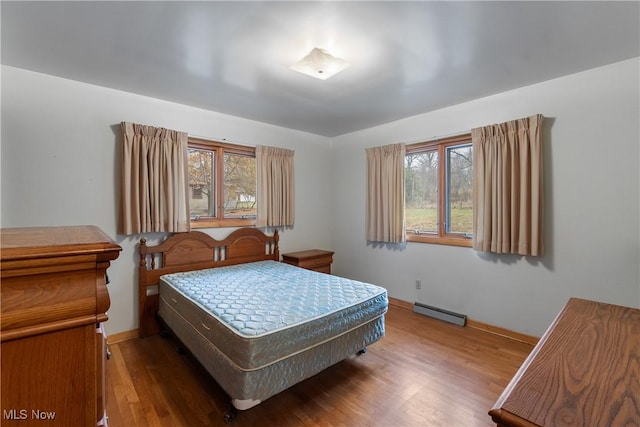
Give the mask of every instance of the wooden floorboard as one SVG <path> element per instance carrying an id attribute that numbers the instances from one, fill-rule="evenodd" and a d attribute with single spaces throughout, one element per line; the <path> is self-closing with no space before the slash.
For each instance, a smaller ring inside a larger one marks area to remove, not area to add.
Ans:
<path id="1" fill-rule="evenodd" d="M 386 319 L 386 335 L 382 340 L 370 346 L 366 354 L 346 360 L 238 415 L 231 426 L 287 427 L 292 426 L 417 426 L 492 426 L 491 420 L 487 412 L 532 349 L 531 345 L 470 328 L 464 328 L 420 315 L 404 308 L 390 306 Z M 132 339 L 111 344 L 112 357 L 107 366 L 107 411 L 110 427 L 187 427 L 224 426 L 223 417 L 231 405 L 225 393 L 190 355 L 178 353 L 175 340 L 156 335 L 143 339 Z"/>

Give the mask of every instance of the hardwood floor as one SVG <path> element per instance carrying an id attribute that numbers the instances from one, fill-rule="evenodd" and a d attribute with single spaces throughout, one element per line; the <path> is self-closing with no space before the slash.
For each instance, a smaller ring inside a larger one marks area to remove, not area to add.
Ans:
<path id="1" fill-rule="evenodd" d="M 531 350 L 533 346 L 470 328 L 463 328 L 416 314 L 410 310 L 392 305 L 386 317 L 386 337 L 370 346 L 366 354 L 341 362 L 246 411 L 241 411 L 231 425 L 239 427 L 250 426 L 270 427 L 307 426 L 492 426 L 488 411 Z M 144 339 L 132 339 L 111 345 L 112 356 L 107 368 L 107 410 L 110 427 L 156 426 L 173 427 L 224 426 L 223 416 L 231 406 L 228 397 L 191 355 L 177 353 L 175 340 L 155 335 Z"/>

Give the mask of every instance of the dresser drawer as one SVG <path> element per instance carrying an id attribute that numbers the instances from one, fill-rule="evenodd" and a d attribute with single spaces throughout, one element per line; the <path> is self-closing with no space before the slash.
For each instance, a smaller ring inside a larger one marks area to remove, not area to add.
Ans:
<path id="1" fill-rule="evenodd" d="M 303 268 L 312 269 L 323 267 L 330 266 L 332 262 L 332 255 L 322 255 L 320 256 L 314 257 L 307 259 L 300 260 L 296 265 Z"/>
<path id="2" fill-rule="evenodd" d="M 330 274 L 331 272 L 331 267 L 334 252 L 322 250 L 315 249 L 309 250 L 285 254 L 282 255 L 283 259 L 283 262 L 303 268 Z"/>
<path id="3" fill-rule="evenodd" d="M 96 316 L 96 274 L 95 266 L 93 270 L 72 271 L 65 274 L 53 273 L 20 277 L 7 277 L 2 279 L 1 297 L 2 301 L 2 315 L 0 319 L 0 326 L 3 332 L 3 341 L 9 331 L 26 327 L 82 318 L 86 320 L 82 323 L 92 323 L 91 318 Z"/>
<path id="4" fill-rule="evenodd" d="M 324 265 L 319 265 L 312 267 L 304 267 L 307 268 L 307 269 L 323 273 L 330 274 L 331 274 L 331 264 L 326 264 Z"/>

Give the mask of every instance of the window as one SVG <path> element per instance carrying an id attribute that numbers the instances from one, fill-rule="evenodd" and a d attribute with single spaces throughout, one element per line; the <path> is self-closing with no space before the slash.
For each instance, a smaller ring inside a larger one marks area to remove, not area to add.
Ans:
<path id="1" fill-rule="evenodd" d="M 192 189 L 192 200 L 195 199 L 201 200 L 203 195 L 203 186 L 195 183 L 190 184 L 190 185 Z"/>
<path id="2" fill-rule="evenodd" d="M 191 228 L 247 226 L 255 225 L 256 213 L 256 169 L 255 148 L 193 138 L 189 138 L 188 159 L 189 166 L 190 206 Z"/>
<path id="3" fill-rule="evenodd" d="M 441 140 L 414 144 L 406 146 L 405 165 L 405 221 L 408 241 L 430 243 L 435 243 L 471 247 L 472 225 L 472 154 L 471 135 L 468 134 Z"/>

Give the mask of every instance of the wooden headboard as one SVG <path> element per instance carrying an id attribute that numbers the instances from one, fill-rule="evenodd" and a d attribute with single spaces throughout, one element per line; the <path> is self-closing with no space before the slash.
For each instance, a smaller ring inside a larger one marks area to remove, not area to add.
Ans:
<path id="1" fill-rule="evenodd" d="M 242 228 L 234 231 L 223 240 L 217 240 L 205 233 L 196 231 L 174 234 L 158 245 L 154 246 L 147 246 L 145 238 L 141 239 L 139 249 L 140 256 L 139 273 L 139 336 L 144 337 L 158 332 L 160 328 L 156 318 L 159 303 L 158 286 L 160 276 L 166 274 L 252 262 L 266 260 L 279 260 L 278 233 L 277 228 L 272 236 L 268 236 L 258 229 L 252 228 Z"/>

